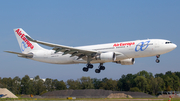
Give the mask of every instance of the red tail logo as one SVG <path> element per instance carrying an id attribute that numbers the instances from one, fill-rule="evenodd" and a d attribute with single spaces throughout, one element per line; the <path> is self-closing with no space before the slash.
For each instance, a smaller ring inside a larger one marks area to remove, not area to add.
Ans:
<path id="1" fill-rule="evenodd" d="M 35 47 L 27 40 L 25 36 L 20 30 L 21 29 L 18 29 L 14 32 L 16 32 L 27 45 L 29 47 L 32 49 Z"/>

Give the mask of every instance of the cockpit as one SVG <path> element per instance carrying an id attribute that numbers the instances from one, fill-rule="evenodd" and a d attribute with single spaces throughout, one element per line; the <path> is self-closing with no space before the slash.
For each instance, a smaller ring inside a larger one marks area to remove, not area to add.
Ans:
<path id="1" fill-rule="evenodd" d="M 172 42 L 165 42 L 165 44 L 172 44 Z"/>

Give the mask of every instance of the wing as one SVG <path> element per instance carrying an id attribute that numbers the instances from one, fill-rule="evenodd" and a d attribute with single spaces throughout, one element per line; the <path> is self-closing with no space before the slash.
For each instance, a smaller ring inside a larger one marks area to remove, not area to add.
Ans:
<path id="1" fill-rule="evenodd" d="M 49 43 L 41 41 L 35 40 L 28 36 L 25 37 L 30 41 L 44 45 L 51 47 L 53 47 L 53 51 L 54 49 L 56 54 L 58 52 L 63 52 L 63 54 L 61 55 L 71 54 L 71 57 L 76 56 L 80 57 L 77 59 L 79 59 L 85 56 L 89 56 L 94 57 L 98 52 L 97 51 L 89 50 L 85 50 L 72 47 L 61 45 Z"/>
<path id="2" fill-rule="evenodd" d="M 22 53 L 15 52 L 9 51 L 3 51 L 9 53 L 16 54 L 20 57 L 27 58 L 32 58 L 33 56 L 33 54 L 31 53 L 26 54 Z"/>

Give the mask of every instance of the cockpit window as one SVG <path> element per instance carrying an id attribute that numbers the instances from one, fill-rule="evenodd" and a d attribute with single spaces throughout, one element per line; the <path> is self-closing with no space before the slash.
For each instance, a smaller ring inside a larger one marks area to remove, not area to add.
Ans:
<path id="1" fill-rule="evenodd" d="M 173 42 L 165 42 L 165 44 L 171 44 Z"/>

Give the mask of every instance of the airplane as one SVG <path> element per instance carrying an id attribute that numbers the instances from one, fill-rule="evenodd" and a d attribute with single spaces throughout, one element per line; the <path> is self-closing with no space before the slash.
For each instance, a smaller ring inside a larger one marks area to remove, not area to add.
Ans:
<path id="1" fill-rule="evenodd" d="M 20 47 L 21 53 L 17 52 L 9 51 L 4 51 L 6 52 L 16 54 L 20 57 L 30 59 L 41 62 L 49 63 L 54 64 L 77 64 L 82 63 L 87 65 L 82 69 L 84 72 L 88 72 L 88 70 L 93 68 L 93 64 L 98 63 L 99 63 L 98 69 L 94 69 L 96 73 L 100 73 L 103 70 L 105 70 L 105 66 L 103 66 L 104 63 L 111 62 L 123 65 L 133 65 L 135 62 L 135 58 L 147 57 L 156 56 L 156 62 L 158 63 L 160 62 L 159 58 L 161 54 L 164 54 L 169 52 L 173 50 L 177 47 L 177 45 L 168 40 L 160 39 L 152 39 L 140 40 L 121 42 L 116 42 L 112 43 L 102 44 L 93 45 L 76 47 L 72 47 L 56 44 L 35 40 L 28 35 L 22 28 L 16 28 L 18 29 L 14 29 L 14 32 Z M 42 47 L 37 44 L 39 44 L 47 46 L 52 47 L 52 50 L 49 50 Z"/>

